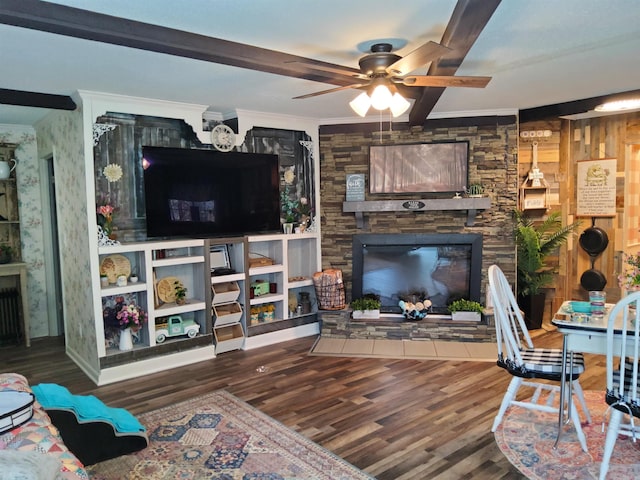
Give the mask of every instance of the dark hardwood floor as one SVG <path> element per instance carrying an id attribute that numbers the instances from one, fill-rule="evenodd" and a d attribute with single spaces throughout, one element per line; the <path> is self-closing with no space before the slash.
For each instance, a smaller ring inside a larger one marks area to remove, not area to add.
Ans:
<path id="1" fill-rule="evenodd" d="M 94 394 L 110 406 L 127 408 L 135 415 L 219 389 L 225 389 L 281 422 L 381 480 L 412 479 L 525 479 L 506 459 L 497 447 L 490 427 L 511 376 L 491 363 L 443 361 L 393 360 L 308 356 L 315 336 L 248 351 L 225 352 L 212 360 L 97 388 L 65 354 L 62 340 L 58 338 L 35 339 L 30 347 L 0 347 L 0 370 L 24 374 L 32 385 L 40 383 L 60 383 L 76 394 Z M 587 372 L 581 379 L 583 387 L 590 390 L 603 390 L 605 382 L 605 357 L 587 355 Z M 534 338 L 537 346 L 561 346 L 561 336 L 555 332 L 546 332 Z M 266 372 L 257 371 L 263 365 Z"/>

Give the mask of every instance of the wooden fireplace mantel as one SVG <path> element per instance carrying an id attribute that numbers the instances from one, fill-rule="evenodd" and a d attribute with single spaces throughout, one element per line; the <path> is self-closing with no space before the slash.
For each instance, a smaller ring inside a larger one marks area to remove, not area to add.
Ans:
<path id="1" fill-rule="evenodd" d="M 364 228 L 364 213 L 387 212 L 433 211 L 460 210 L 467 210 L 467 216 L 466 226 L 473 226 L 475 219 L 478 210 L 483 210 L 491 207 L 491 200 L 487 197 L 460 197 L 462 198 L 438 199 L 382 200 L 364 201 L 347 201 L 343 202 L 343 212 L 347 213 L 351 212 L 355 213 L 358 228 Z"/>

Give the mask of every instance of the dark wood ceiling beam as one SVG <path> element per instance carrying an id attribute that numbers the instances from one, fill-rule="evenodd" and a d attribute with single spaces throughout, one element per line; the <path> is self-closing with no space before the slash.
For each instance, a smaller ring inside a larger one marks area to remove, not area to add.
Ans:
<path id="1" fill-rule="evenodd" d="M 458 0 L 456 6 L 440 43 L 453 49 L 432 63 L 428 71 L 427 75 L 454 75 L 462 63 L 467 54 L 499 5 L 502 0 Z M 421 96 L 415 103 L 409 115 L 409 125 L 422 125 L 445 90 L 441 87 L 423 87 Z"/>
<path id="2" fill-rule="evenodd" d="M 7 89 L 0 89 L 0 104 L 45 108 L 63 110 L 76 110 L 76 105 L 70 96 L 41 93 Z"/>
<path id="3" fill-rule="evenodd" d="M 585 113 L 591 111 L 597 106 L 606 102 L 616 101 L 640 97 L 640 90 L 634 90 L 584 99 L 543 106 L 520 110 L 519 113 L 519 120 L 521 123 L 542 120 L 554 119 L 560 117 Z"/>
<path id="4" fill-rule="evenodd" d="M 98 13 L 57 4 L 35 0 L 0 0 L 0 23 L 78 38 L 221 64 L 341 86 L 352 84 L 352 78 L 311 68 L 309 64 L 323 65 L 324 63 L 298 56 L 235 42 Z M 334 65 L 326 63 L 327 68 Z"/>

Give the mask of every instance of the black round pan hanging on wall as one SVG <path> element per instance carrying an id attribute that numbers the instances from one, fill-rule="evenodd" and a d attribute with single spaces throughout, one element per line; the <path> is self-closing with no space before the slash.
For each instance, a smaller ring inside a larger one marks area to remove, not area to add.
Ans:
<path id="1" fill-rule="evenodd" d="M 608 234 L 602 229 L 595 226 L 595 219 L 592 219 L 592 226 L 584 230 L 580 237 L 579 241 L 582 248 L 586 252 L 591 256 L 597 257 L 599 255 L 608 247 Z"/>
<path id="2" fill-rule="evenodd" d="M 591 268 L 583 273 L 580 280 L 581 286 L 588 291 L 593 290 L 602 290 L 606 287 L 607 280 L 603 273 L 594 268 L 595 259 L 608 247 L 608 234 L 602 229 L 595 226 L 595 218 L 592 218 L 592 226 L 586 229 L 581 235 L 579 241 L 583 250 L 588 253 L 591 259 Z"/>
<path id="3" fill-rule="evenodd" d="M 585 290 L 590 291 L 596 290 L 597 291 L 602 290 L 606 287 L 607 280 L 603 273 L 593 267 L 594 260 L 592 257 L 592 268 L 584 272 L 581 277 L 580 281 L 581 285 Z"/>

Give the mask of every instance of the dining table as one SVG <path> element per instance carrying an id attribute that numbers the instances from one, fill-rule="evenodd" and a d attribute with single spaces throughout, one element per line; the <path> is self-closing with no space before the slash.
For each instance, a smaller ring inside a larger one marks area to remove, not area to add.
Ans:
<path id="1" fill-rule="evenodd" d="M 606 341 L 609 313 L 615 304 L 606 303 L 604 315 L 595 315 L 573 312 L 571 308 L 571 301 L 565 301 L 554 315 L 551 322 L 563 336 L 562 351 L 562 372 L 572 371 L 573 352 L 607 355 L 607 342 Z M 564 398 L 572 398 L 572 382 L 565 377 L 560 383 L 560 399 L 557 437 L 554 445 L 556 449 L 561 438 L 564 426 L 569 421 L 572 402 L 567 402 L 567 417 L 565 418 Z M 614 321 L 614 345 L 621 340 L 615 338 L 621 334 L 623 319 L 619 315 Z M 569 391 L 569 396 L 565 397 L 567 387 Z M 570 365 L 567 371 L 567 364 Z"/>

